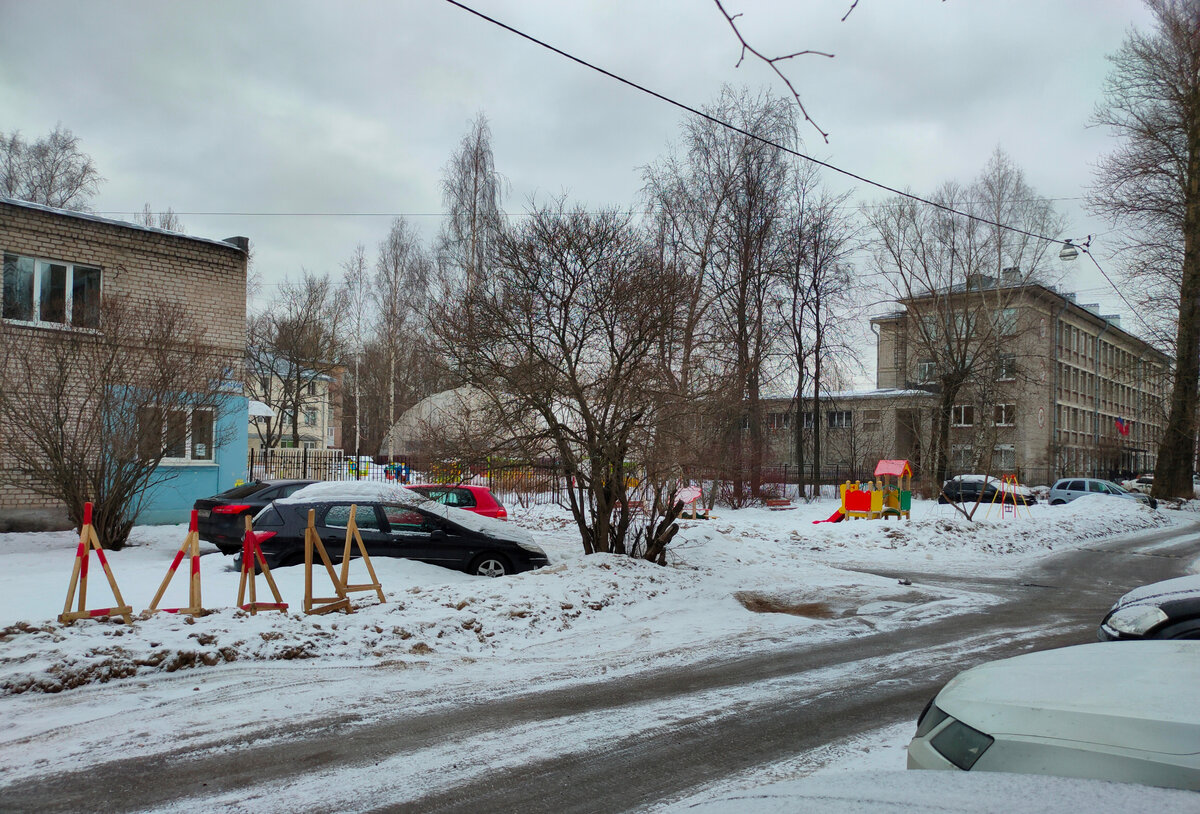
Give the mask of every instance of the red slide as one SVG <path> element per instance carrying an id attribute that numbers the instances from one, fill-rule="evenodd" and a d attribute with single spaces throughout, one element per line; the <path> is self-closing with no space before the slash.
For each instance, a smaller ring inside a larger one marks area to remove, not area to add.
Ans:
<path id="1" fill-rule="evenodd" d="M 827 520 L 817 520 L 811 521 L 815 524 L 817 523 L 830 522 L 834 523 L 844 521 L 844 515 L 839 507 Z"/>

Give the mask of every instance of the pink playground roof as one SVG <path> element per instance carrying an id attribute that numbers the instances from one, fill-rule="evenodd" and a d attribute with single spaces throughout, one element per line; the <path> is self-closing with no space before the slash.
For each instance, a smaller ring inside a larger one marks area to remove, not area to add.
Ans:
<path id="1" fill-rule="evenodd" d="M 912 472 L 911 468 L 907 460 L 880 460 L 874 472 L 874 476 L 887 475 L 899 477 L 904 475 L 911 476 Z"/>

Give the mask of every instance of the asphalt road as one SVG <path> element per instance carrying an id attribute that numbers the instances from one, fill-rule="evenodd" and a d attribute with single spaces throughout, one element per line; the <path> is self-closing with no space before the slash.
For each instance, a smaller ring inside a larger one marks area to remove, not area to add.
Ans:
<path id="1" fill-rule="evenodd" d="M 425 812 L 621 812 L 680 797 L 711 782 L 757 766 L 778 762 L 825 744 L 915 718 L 928 699 L 951 676 L 975 663 L 1037 649 L 1094 641 L 1096 625 L 1115 597 L 1134 586 L 1182 574 L 1187 561 L 1200 555 L 1199 525 L 1113 541 L 1056 556 L 1018 579 L 943 577 L 934 572 L 891 574 L 926 584 L 969 589 L 973 583 L 1005 599 L 985 611 L 945 618 L 909 628 L 729 660 L 509 697 L 504 703 L 483 703 L 365 723 L 346 716 L 297 733 L 285 746 L 231 742 L 225 750 L 162 753 L 151 759 L 110 761 L 78 772 L 52 773 L 0 789 L 0 809 L 7 811 L 91 811 L 134 811 L 226 791 L 241 793 L 252 799 L 263 780 L 277 783 L 329 766 L 366 766 L 401 755 L 516 727 L 537 727 L 582 714 L 617 717 L 640 705 L 700 698 L 702 694 L 783 682 L 795 692 L 765 694 L 750 692 L 737 714 L 707 715 L 701 703 L 692 717 L 660 727 L 637 727 L 626 735 L 612 734 L 579 750 L 546 750 L 550 757 L 499 768 L 488 767 L 485 755 L 469 781 L 416 798 L 397 790 L 404 802 L 378 810 Z"/>

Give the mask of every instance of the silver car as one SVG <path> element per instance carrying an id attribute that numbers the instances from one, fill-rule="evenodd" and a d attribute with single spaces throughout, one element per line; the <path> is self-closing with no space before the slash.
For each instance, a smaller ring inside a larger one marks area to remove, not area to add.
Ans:
<path id="1" fill-rule="evenodd" d="M 1200 642 L 1151 640 L 1089 644 L 1029 653 L 980 665 L 958 674 L 936 695 L 919 718 L 916 733 L 908 748 L 908 768 L 1008 772 L 1089 778 L 1200 791 Z"/>
<path id="2" fill-rule="evenodd" d="M 1137 492 L 1131 492 L 1110 481 L 1093 478 L 1064 478 L 1056 481 L 1050 489 L 1048 500 L 1051 505 L 1062 505 L 1085 495 L 1104 495 L 1138 501 L 1155 509 L 1157 502 L 1148 495 Z"/>

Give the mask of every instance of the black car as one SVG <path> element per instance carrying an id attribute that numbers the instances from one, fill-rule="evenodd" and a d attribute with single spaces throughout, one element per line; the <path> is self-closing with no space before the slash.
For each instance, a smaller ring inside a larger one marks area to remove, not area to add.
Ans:
<path id="1" fill-rule="evenodd" d="M 372 557 L 386 556 L 411 559 L 490 577 L 523 572 L 549 565 L 549 558 L 526 531 L 512 524 L 442 505 L 410 491 L 397 489 L 394 496 L 339 495 L 328 490 L 316 499 L 304 499 L 302 495 L 273 503 L 254 518 L 254 527 L 269 568 L 303 563 L 308 511 L 314 510 L 315 529 L 332 561 L 342 558 L 351 505 L 357 505 L 355 520 L 368 554 Z"/>
<path id="2" fill-rule="evenodd" d="M 1035 505 L 1038 501 L 1027 488 L 1019 485 L 1015 487 L 1015 492 L 1011 491 L 1013 487 L 1009 486 L 1010 491 L 1002 495 L 1003 482 L 996 478 L 985 478 L 981 475 L 958 475 L 945 482 L 938 497 L 938 503 L 945 504 L 951 502 L 974 503 L 978 501 L 985 503 L 999 503 L 1003 500 L 1024 505 Z"/>
<path id="3" fill-rule="evenodd" d="M 273 500 L 289 496 L 298 490 L 315 482 L 311 480 L 267 480 L 252 482 L 232 488 L 222 493 L 195 501 L 193 508 L 198 511 L 198 527 L 200 539 L 213 543 L 225 554 L 232 554 L 241 552 L 245 531 L 244 517 L 255 515 Z"/>
<path id="4" fill-rule="evenodd" d="M 1139 587 L 1127 593 L 1119 599 L 1105 617 L 1098 631 L 1098 638 L 1102 640 L 1161 639 L 1200 639 L 1200 575 L 1192 575 L 1163 581 Z"/>

